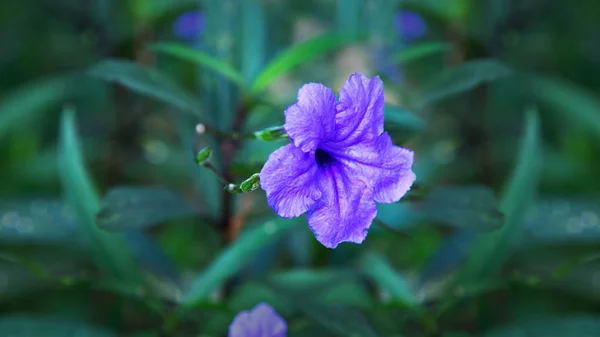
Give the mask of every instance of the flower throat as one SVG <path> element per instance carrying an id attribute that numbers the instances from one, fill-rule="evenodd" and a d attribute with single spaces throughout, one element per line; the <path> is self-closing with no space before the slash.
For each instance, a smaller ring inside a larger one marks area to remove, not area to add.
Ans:
<path id="1" fill-rule="evenodd" d="M 315 158 L 319 167 L 324 167 L 328 166 L 335 161 L 334 160 L 334 159 L 330 154 L 323 150 L 319 149 L 317 149 L 315 153 Z"/>

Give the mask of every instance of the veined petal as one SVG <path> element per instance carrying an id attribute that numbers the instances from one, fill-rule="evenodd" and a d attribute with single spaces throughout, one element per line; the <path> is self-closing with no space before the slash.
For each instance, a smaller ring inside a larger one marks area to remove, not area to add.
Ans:
<path id="1" fill-rule="evenodd" d="M 367 235 L 367 231 L 376 215 L 377 211 L 371 190 L 361 180 L 352 180 L 345 176 L 339 164 L 334 164 L 322 169 L 319 181 L 319 185 L 324 197 L 307 214 L 308 223 L 316 238 L 320 242 L 326 247 L 335 248 L 340 242 L 348 242 L 361 243 Z"/>
<path id="2" fill-rule="evenodd" d="M 364 142 L 348 147 L 333 146 L 327 151 L 342 165 L 344 173 L 351 179 L 360 179 L 373 191 L 374 201 L 381 203 L 390 203 L 399 201 L 411 187 L 416 178 L 412 168 L 414 154 L 410 150 L 393 145 L 390 136 L 385 132 L 372 142 Z"/>
<path id="3" fill-rule="evenodd" d="M 380 135 L 384 129 L 384 90 L 383 83 L 379 77 L 369 78 L 359 73 L 355 73 L 346 81 L 340 93 L 338 112 L 335 119 L 336 129 L 335 137 L 333 141 L 344 145 L 349 146 L 358 142 L 373 139 Z"/>
<path id="4" fill-rule="evenodd" d="M 234 319 L 230 325 L 229 330 L 228 337 L 285 337 L 287 332 L 287 325 L 284 319 L 279 315 L 275 311 L 272 307 L 265 303 L 260 303 L 251 310 L 240 312 Z"/>
<path id="5" fill-rule="evenodd" d="M 318 83 L 310 83 L 305 85 L 299 90 L 297 102 L 286 109 L 285 114 L 285 121 L 284 128 L 295 146 L 301 149 L 305 152 L 311 152 L 316 150 L 318 145 L 325 139 L 330 138 L 334 131 L 335 126 L 336 98 L 333 92 L 327 87 Z"/>
<path id="6" fill-rule="evenodd" d="M 288 144 L 271 153 L 267 161 L 260 172 L 260 178 L 261 186 L 266 192 L 267 200 L 270 207 L 274 209 L 276 213 L 282 217 L 295 217 L 301 215 L 321 197 L 321 193 L 318 188 L 317 181 L 318 167 L 313 155 L 303 152 L 292 144 Z"/>

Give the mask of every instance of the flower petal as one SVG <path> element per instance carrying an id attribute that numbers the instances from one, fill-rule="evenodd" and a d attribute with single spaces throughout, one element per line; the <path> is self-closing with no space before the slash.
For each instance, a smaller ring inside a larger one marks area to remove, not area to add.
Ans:
<path id="1" fill-rule="evenodd" d="M 301 149 L 305 152 L 310 152 L 315 151 L 318 145 L 325 139 L 332 136 L 335 126 L 336 98 L 333 92 L 327 87 L 321 84 L 315 83 L 310 83 L 305 85 L 299 90 L 297 102 L 286 109 L 285 114 L 285 121 L 284 128 L 295 146 Z"/>
<path id="2" fill-rule="evenodd" d="M 272 153 L 260 172 L 260 177 L 261 187 L 266 191 L 267 199 L 269 206 L 274 209 L 276 213 L 282 217 L 295 217 L 302 214 L 321 197 L 321 193 L 318 188 L 317 183 L 316 176 L 318 172 L 318 168 L 313 155 L 303 152 L 292 144 L 289 144 L 280 148 Z"/>
<path id="3" fill-rule="evenodd" d="M 336 126 L 335 142 L 348 146 L 361 141 L 373 139 L 382 134 L 384 127 L 384 92 L 383 83 L 379 77 L 369 78 L 359 73 L 355 73 L 346 81 L 340 93 L 339 104 L 335 122 Z"/>
<path id="4" fill-rule="evenodd" d="M 377 211 L 371 190 L 361 180 L 350 180 L 344 174 L 339 164 L 334 164 L 323 169 L 318 183 L 323 194 L 322 200 L 307 213 L 308 224 L 316 237 L 325 247 L 334 248 L 341 242 L 348 242 L 361 243 L 367 235 L 367 231 L 376 215 Z"/>
<path id="5" fill-rule="evenodd" d="M 285 337 L 287 332 L 287 325 L 284 319 L 279 315 L 275 311 L 271 306 L 265 303 L 260 303 L 251 310 L 249 311 L 241 311 L 233 320 L 229 327 L 228 337 Z"/>
<path id="6" fill-rule="evenodd" d="M 413 152 L 404 148 L 394 146 L 389 135 L 385 132 L 372 142 L 364 142 L 349 147 L 331 146 L 328 150 L 337 161 L 342 164 L 345 173 L 349 178 L 362 180 L 373 191 L 374 201 L 381 203 L 391 203 L 399 201 L 411 187 L 416 178 L 412 170 L 413 158 Z"/>

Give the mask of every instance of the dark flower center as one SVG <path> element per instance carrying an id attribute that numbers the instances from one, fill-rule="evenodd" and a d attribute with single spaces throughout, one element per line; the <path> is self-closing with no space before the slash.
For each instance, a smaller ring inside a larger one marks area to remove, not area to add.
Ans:
<path id="1" fill-rule="evenodd" d="M 319 167 L 325 167 L 334 162 L 334 159 L 330 154 L 323 150 L 319 149 L 317 149 L 315 154 L 315 158 Z"/>

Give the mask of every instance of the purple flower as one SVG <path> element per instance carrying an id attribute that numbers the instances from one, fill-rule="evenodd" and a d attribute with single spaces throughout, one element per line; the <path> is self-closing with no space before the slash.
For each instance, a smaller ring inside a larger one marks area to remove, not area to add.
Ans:
<path id="1" fill-rule="evenodd" d="M 282 147 L 272 153 L 260 173 L 261 186 L 266 192 L 268 204 L 282 217 L 296 217 L 306 212 L 308 223 L 317 240 L 330 249 L 342 242 L 361 243 L 365 238 L 369 227 L 377 212 L 375 202 L 390 203 L 398 201 L 410 188 L 416 177 L 412 170 L 413 152 L 393 145 L 390 136 L 383 131 L 384 117 L 384 95 L 383 84 L 379 77 L 369 78 L 356 72 L 344 83 L 338 103 L 333 92 L 324 85 L 316 83 L 305 84 L 299 91 L 297 102 L 286 109 L 284 127 L 292 143 Z"/>
<path id="2" fill-rule="evenodd" d="M 238 313 L 230 325 L 229 330 L 228 337 L 285 337 L 287 332 L 287 325 L 285 321 L 281 316 L 277 314 L 271 306 L 265 303 L 260 303 L 251 310 Z"/>
<path id="3" fill-rule="evenodd" d="M 406 41 L 412 41 L 420 38 L 426 33 L 427 27 L 425 22 L 419 14 L 414 12 L 408 11 L 400 11 L 396 16 L 395 23 L 398 34 Z"/>
<path id="4" fill-rule="evenodd" d="M 180 17 L 178 17 L 173 26 L 174 34 L 179 38 L 188 41 L 192 41 L 196 39 L 203 32 L 205 24 L 204 16 L 202 12 L 196 11 L 184 12 Z"/>

